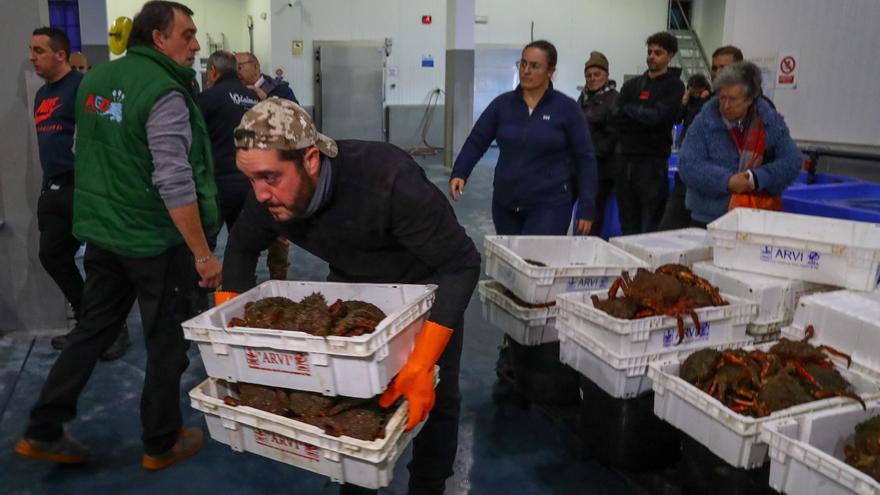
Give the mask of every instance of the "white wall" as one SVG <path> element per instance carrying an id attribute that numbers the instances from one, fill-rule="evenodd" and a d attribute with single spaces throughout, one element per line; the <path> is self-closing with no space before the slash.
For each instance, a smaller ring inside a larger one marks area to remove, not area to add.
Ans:
<path id="1" fill-rule="evenodd" d="M 423 104 L 431 88 L 444 87 L 445 19 L 445 3 L 425 0 L 299 0 L 290 8 L 285 0 L 272 0 L 272 66 L 265 69 L 283 68 L 299 99 L 306 105 L 313 105 L 312 60 L 312 41 L 317 40 L 380 40 L 391 36 L 393 45 L 388 64 L 398 70 L 395 90 L 387 87 L 387 104 Z M 547 0 L 540 2 L 511 2 L 507 0 L 475 0 L 475 14 L 489 17 L 488 24 L 475 25 L 475 44 L 525 45 L 530 39 L 530 22 L 535 21 L 534 39 L 545 37 L 557 46 L 559 57 L 555 82 L 556 88 L 576 98 L 578 86 L 583 84 L 583 65 L 591 50 L 600 50 L 609 57 L 612 77 L 622 83 L 623 73 L 640 73 L 645 70 L 645 40 L 650 34 L 665 28 L 667 0 Z M 296 58 L 290 54 L 291 39 L 305 39 L 305 55 Z M 421 68 L 421 55 L 431 55 L 434 59 L 434 68 Z M 420 16 L 433 15 L 433 25 L 420 25 Z"/>
<path id="2" fill-rule="evenodd" d="M 186 5 L 195 12 L 193 18 L 198 29 L 197 38 L 202 47 L 201 56 L 206 58 L 209 54 L 206 33 L 210 33 L 215 42 L 219 42 L 221 32 L 226 35 L 228 48 L 234 51 L 247 49 L 245 0 L 177 0 L 182 4 Z M 110 22 L 118 16 L 126 16 L 133 18 L 140 10 L 145 0 L 106 0 L 107 17 Z"/>
<path id="3" fill-rule="evenodd" d="M 488 23 L 475 25 L 475 43 L 482 44 L 526 45 L 530 40 L 531 21 L 534 21 L 534 39 L 544 38 L 555 44 L 559 57 L 554 82 L 555 88 L 573 97 L 577 96 L 577 86 L 584 85 L 583 66 L 592 50 L 602 51 L 609 58 L 611 78 L 622 85 L 623 75 L 640 73 L 645 70 L 646 47 L 644 42 L 649 35 L 665 29 L 667 16 L 667 0 L 544 0 L 536 2 L 501 0 L 476 0 L 476 16 L 488 16 Z"/>
<path id="4" fill-rule="evenodd" d="M 80 20 L 80 32 L 82 45 L 108 45 L 108 38 L 109 24 L 105 4 L 105 0 L 79 0 L 78 5 Z"/>
<path id="5" fill-rule="evenodd" d="M 243 32 L 241 45 L 229 47 L 235 51 L 245 51 L 249 49 L 249 39 L 247 25 L 247 16 L 250 15 L 253 20 L 254 52 L 260 61 L 262 68 L 272 68 L 271 25 L 272 20 L 271 11 L 271 4 L 270 0 L 244 0 L 244 11 L 242 15 L 245 20 L 242 27 Z"/>
<path id="6" fill-rule="evenodd" d="M 387 105 L 424 103 L 431 89 L 444 87 L 445 55 L 445 2 L 426 0 L 297 0 L 294 7 L 289 7 L 287 1 L 271 0 L 272 28 L 272 66 L 263 66 L 265 72 L 272 74 L 275 68 L 282 67 L 302 105 L 313 105 L 313 41 L 381 41 L 391 36 L 393 45 L 387 66 L 397 68 L 398 77 L 389 79 L 386 89 Z M 290 53 L 292 39 L 302 39 L 305 43 L 303 56 L 294 56 Z M 434 61 L 434 68 L 421 67 L 421 55 L 431 55 Z M 433 15 L 433 24 L 421 25 L 421 15 Z M 391 89 L 392 81 L 396 87 Z"/>
<path id="7" fill-rule="evenodd" d="M 777 107 L 785 117 L 795 139 L 852 144 L 877 145 L 880 141 L 880 100 L 877 96 L 877 83 L 880 78 L 880 67 L 876 60 L 880 39 L 880 3 L 876 0 L 727 0 L 723 42 L 740 46 L 747 58 L 756 54 L 775 53 L 781 50 L 795 50 L 799 51 L 797 88 L 792 90 L 776 89 L 773 99 Z"/>
<path id="8" fill-rule="evenodd" d="M 693 0 L 691 16 L 690 20 L 692 27 L 696 32 L 702 44 L 708 58 L 714 50 L 722 45 L 724 22 L 726 0 Z"/>

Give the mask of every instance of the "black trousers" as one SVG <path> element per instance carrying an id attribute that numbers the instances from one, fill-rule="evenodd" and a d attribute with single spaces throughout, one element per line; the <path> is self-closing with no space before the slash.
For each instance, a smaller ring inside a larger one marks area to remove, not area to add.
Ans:
<path id="1" fill-rule="evenodd" d="M 659 223 L 663 214 L 668 194 L 668 169 L 667 158 L 636 155 L 618 155 L 617 159 L 618 163 L 615 181 L 621 229 L 623 235 L 629 235 L 653 231 Z"/>
<path id="2" fill-rule="evenodd" d="M 661 231 L 679 229 L 690 227 L 691 223 L 690 213 L 685 204 L 686 192 L 686 186 L 678 173 L 676 173 L 674 186 L 667 200 L 664 213 L 657 230 Z"/>
<path id="3" fill-rule="evenodd" d="M 183 336 L 180 323 L 191 315 L 198 296 L 196 288 L 197 277 L 192 257 L 185 245 L 175 246 L 158 256 L 150 258 L 130 258 L 118 255 L 94 245 L 89 245 L 84 259 L 86 276 L 80 315 L 77 325 L 69 335 L 67 343 L 55 362 L 44 385 L 37 403 L 32 410 L 25 436 L 33 439 L 51 441 L 63 434 L 63 424 L 76 416 L 77 401 L 91 374 L 100 354 L 116 337 L 119 331 L 116 323 L 127 315 L 136 297 L 140 308 L 147 354 L 147 360 L 140 407 L 145 453 L 155 455 L 167 451 L 175 442 L 182 424 L 180 405 L 180 379 L 189 362 L 186 353 L 189 345 Z"/>
<path id="4" fill-rule="evenodd" d="M 605 222 L 605 210 L 610 196 L 614 189 L 615 158 L 612 156 L 598 160 L 598 177 L 596 194 L 595 215 L 589 235 L 596 236 L 600 236 Z"/>
<path id="5" fill-rule="evenodd" d="M 437 363 L 440 368 L 435 405 L 422 429 L 413 441 L 412 459 L 407 466 L 410 474 L 408 489 L 409 495 L 440 495 L 444 493 L 446 480 L 454 474 L 453 468 L 457 451 L 461 396 L 459 384 L 460 363 L 463 344 L 464 314 L 466 307 L 462 307 L 455 322 L 452 326 L 454 333 Z M 450 300 L 468 300 L 474 290 L 479 279 L 480 269 L 475 269 L 451 282 L 456 285 L 450 289 L 460 293 L 450 297 Z M 353 485 L 341 485 L 340 495 L 376 494 L 376 490 L 370 490 Z M 423 283 L 437 283 L 437 280 L 428 280 Z"/>
<path id="6" fill-rule="evenodd" d="M 38 200 L 37 217 L 40 234 L 39 257 L 41 264 L 61 290 L 64 296 L 71 305 L 75 314 L 79 314 L 84 281 L 75 262 L 75 255 L 81 244 L 72 234 L 73 194 L 74 188 L 72 172 L 56 178 L 47 179 Z"/>
<path id="7" fill-rule="evenodd" d="M 227 228 L 230 231 L 241 212 L 246 198 L 252 187 L 246 182 L 242 182 L 231 180 L 217 180 L 218 192 L 218 199 L 221 217 Z"/>

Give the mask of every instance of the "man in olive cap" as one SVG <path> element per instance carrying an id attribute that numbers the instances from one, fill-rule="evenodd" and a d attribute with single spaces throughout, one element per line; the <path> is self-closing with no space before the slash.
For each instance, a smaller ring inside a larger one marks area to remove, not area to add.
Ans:
<path id="1" fill-rule="evenodd" d="M 425 323 L 409 359 L 383 395 L 379 404 L 388 408 L 404 395 L 408 403 L 407 430 L 414 428 L 431 411 L 430 417 L 414 441 L 409 484 L 409 494 L 443 494 L 446 479 L 452 475 L 456 451 L 460 396 L 458 380 L 464 313 L 480 275 L 480 255 L 441 191 L 428 180 L 423 170 L 408 154 L 388 143 L 351 140 L 335 141 L 317 132 L 308 113 L 292 101 L 271 97 L 258 104 L 245 114 L 235 132 L 236 166 L 250 179 L 254 192 L 247 198 L 243 211 L 231 231 L 224 256 L 224 289 L 239 293 L 255 285 L 255 269 L 259 253 L 280 235 L 328 262 L 330 270 L 328 280 L 341 282 L 437 284 L 438 288 L 429 321 Z M 435 398 L 433 364 L 440 365 L 440 379 Z M 343 485 L 342 493 L 361 493 L 361 488 Z"/>
<path id="2" fill-rule="evenodd" d="M 578 100 L 589 126 L 597 162 L 597 186 L 595 215 L 590 234 L 598 236 L 603 230 L 605 206 L 613 190 L 614 163 L 616 140 L 616 133 L 608 122 L 609 111 L 617 100 L 618 94 L 615 81 L 609 79 L 609 63 L 604 54 L 593 50 L 584 67 L 585 86 Z"/>

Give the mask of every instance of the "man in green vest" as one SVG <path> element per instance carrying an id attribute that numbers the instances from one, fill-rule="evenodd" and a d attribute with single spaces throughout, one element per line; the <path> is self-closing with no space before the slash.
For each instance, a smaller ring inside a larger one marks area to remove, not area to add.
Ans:
<path id="1" fill-rule="evenodd" d="M 217 233 L 219 220 L 209 135 L 195 98 L 193 60 L 199 46 L 190 8 L 176 2 L 150 1 L 134 19 L 127 55 L 113 62 L 97 66 L 86 75 L 75 98 L 77 124 L 73 230 L 75 236 L 88 244 L 84 261 L 86 276 L 80 319 L 53 366 L 34 408 L 26 431 L 15 447 L 16 452 L 28 457 L 75 465 L 90 460 L 90 453 L 65 434 L 63 424 L 75 417 L 78 397 L 85 386 L 101 352 L 114 340 L 118 329 L 113 324 L 125 318 L 136 296 L 141 313 L 147 357 L 141 404 L 144 449 L 143 468 L 150 470 L 162 469 L 201 450 L 204 435 L 199 428 L 183 428 L 179 401 L 181 376 L 188 365 L 187 344 L 179 323 L 192 314 L 194 302 L 199 300 L 196 286 L 217 288 L 221 281 L 221 265 L 213 256 L 206 238 Z"/>

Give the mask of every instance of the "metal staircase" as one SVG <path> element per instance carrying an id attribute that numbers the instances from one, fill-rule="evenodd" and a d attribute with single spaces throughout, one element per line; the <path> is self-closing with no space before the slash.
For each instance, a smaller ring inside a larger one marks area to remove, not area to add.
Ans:
<path id="1" fill-rule="evenodd" d="M 689 77 L 700 72 L 708 78 L 710 74 L 710 66 L 708 58 L 696 33 L 692 28 L 682 7 L 679 1 L 674 0 L 670 3 L 677 7 L 680 15 L 679 18 L 683 23 L 683 27 L 681 22 L 674 22 L 670 16 L 670 28 L 669 32 L 677 38 L 678 42 L 678 51 L 673 61 L 678 63 L 682 70 L 681 79 L 686 83 Z"/>

